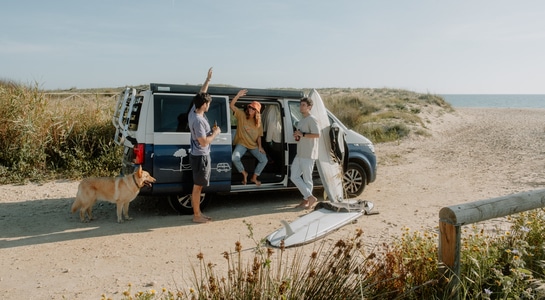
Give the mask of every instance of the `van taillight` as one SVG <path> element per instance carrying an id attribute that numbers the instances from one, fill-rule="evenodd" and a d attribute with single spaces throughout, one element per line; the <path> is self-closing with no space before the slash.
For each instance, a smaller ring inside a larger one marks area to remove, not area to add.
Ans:
<path id="1" fill-rule="evenodd" d="M 144 144 L 136 144 L 133 149 L 134 157 L 134 164 L 136 164 L 140 165 L 144 163 Z"/>

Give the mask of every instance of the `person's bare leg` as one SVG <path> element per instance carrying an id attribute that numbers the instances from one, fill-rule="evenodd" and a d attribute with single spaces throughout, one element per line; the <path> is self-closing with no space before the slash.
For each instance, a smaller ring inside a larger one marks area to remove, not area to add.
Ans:
<path id="1" fill-rule="evenodd" d="M 254 173 L 250 181 L 256 184 L 256 186 L 260 186 L 261 184 L 261 182 L 257 179 L 258 175 Z"/>
<path id="2" fill-rule="evenodd" d="M 318 199 L 314 196 L 312 195 L 308 197 L 308 207 L 306 208 L 311 209 L 316 205 Z"/>
<path id="3" fill-rule="evenodd" d="M 191 203 L 192 203 L 193 211 L 194 211 L 193 222 L 198 223 L 205 223 L 209 221 L 209 219 L 203 216 L 200 209 L 200 200 L 202 188 L 202 186 L 198 185 L 194 185 L 193 187 Z"/>
<path id="4" fill-rule="evenodd" d="M 308 208 L 309 203 L 308 198 L 307 199 L 303 199 L 303 200 L 300 204 L 295 207 L 299 208 L 304 208 L 304 209 Z"/>
<path id="5" fill-rule="evenodd" d="M 242 184 L 245 185 L 246 185 L 247 181 L 247 178 L 248 174 L 244 169 L 241 173 L 243 177 Z"/>

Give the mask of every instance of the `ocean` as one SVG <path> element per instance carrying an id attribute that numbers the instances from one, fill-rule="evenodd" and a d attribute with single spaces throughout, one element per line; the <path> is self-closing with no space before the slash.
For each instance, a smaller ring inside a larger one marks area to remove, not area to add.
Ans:
<path id="1" fill-rule="evenodd" d="M 545 108 L 545 95 L 539 94 L 444 94 L 442 95 L 438 95 L 442 97 L 454 107 L 469 107 L 492 108 Z"/>

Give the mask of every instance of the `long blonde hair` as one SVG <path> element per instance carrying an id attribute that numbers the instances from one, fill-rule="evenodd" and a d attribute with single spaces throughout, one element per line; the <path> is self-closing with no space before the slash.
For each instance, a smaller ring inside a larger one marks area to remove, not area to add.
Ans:
<path id="1" fill-rule="evenodd" d="M 261 125 L 261 116 L 260 112 L 256 110 L 255 117 L 256 126 L 258 129 Z"/>

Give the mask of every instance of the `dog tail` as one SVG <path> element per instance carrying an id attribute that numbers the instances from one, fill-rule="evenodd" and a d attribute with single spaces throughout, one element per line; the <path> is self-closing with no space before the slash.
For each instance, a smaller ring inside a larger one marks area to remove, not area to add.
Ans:
<path id="1" fill-rule="evenodd" d="M 77 197 L 73 204 L 71 209 L 71 213 L 75 213 L 80 207 L 80 202 Z"/>
<path id="2" fill-rule="evenodd" d="M 80 191 L 79 188 L 74 202 L 71 208 L 71 213 L 75 213 L 81 206 L 80 193 Z"/>

